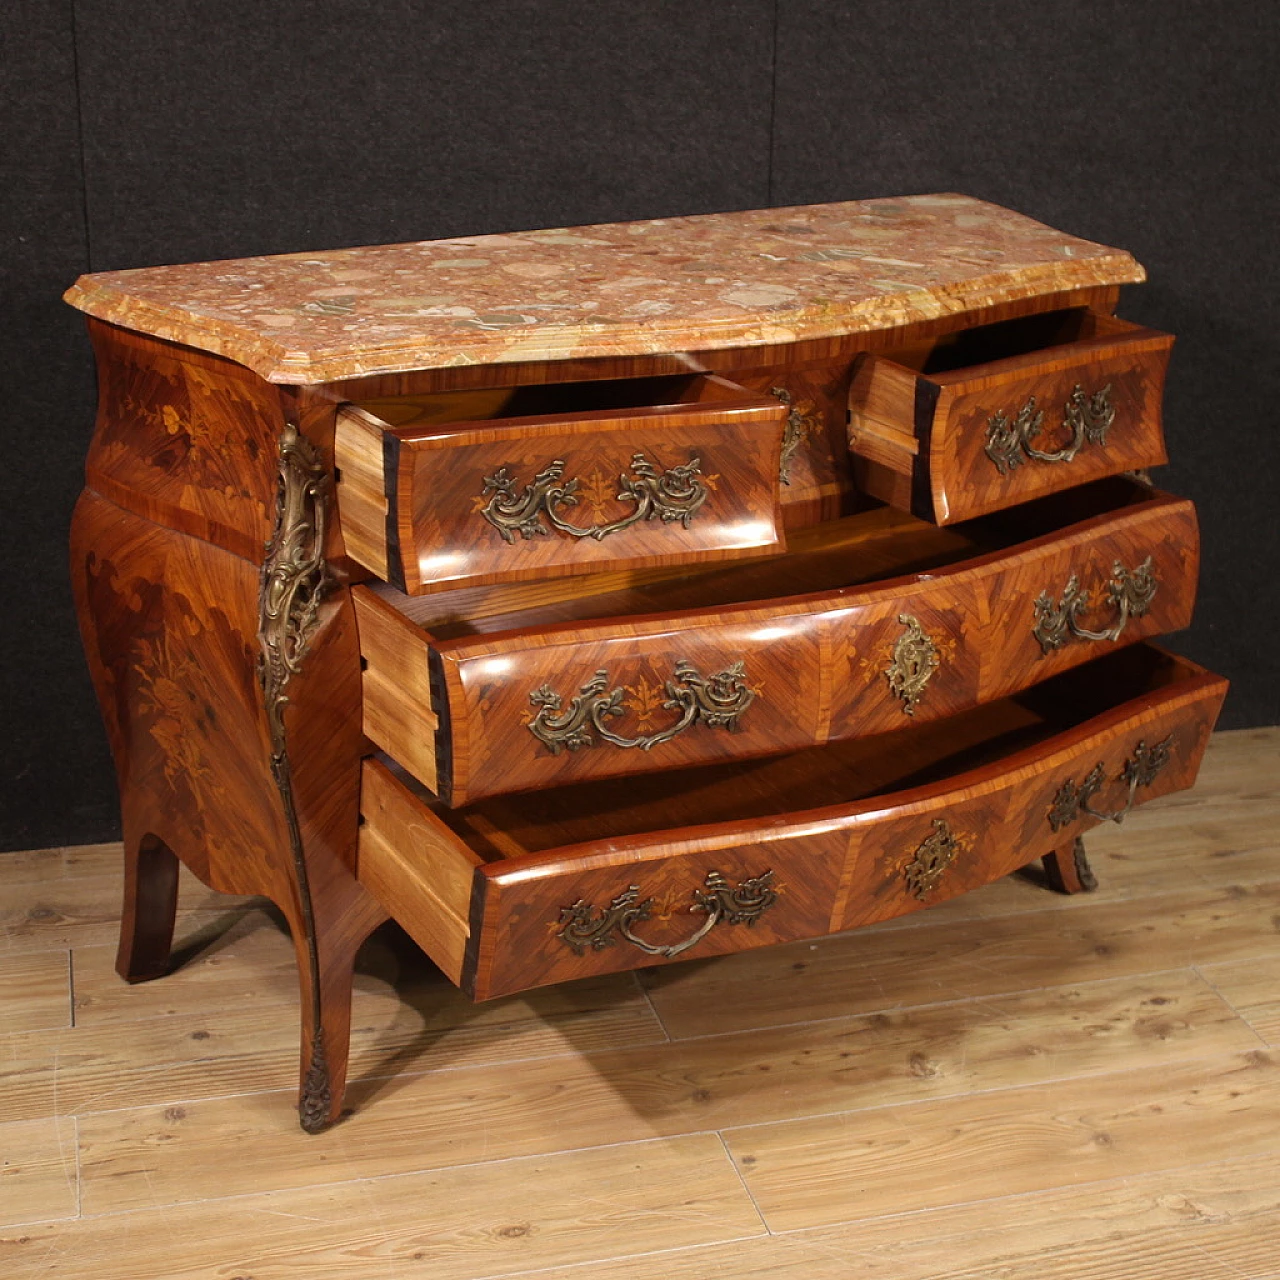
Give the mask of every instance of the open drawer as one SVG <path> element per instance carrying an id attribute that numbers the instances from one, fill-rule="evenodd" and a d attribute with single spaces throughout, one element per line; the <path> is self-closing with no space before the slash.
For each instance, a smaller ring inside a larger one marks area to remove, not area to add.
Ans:
<path id="1" fill-rule="evenodd" d="M 1160 403 L 1173 336 L 1080 308 L 1025 317 L 962 331 L 941 341 L 883 355 L 864 354 L 855 367 L 849 395 L 849 437 L 856 482 L 865 492 L 940 525 L 964 520 L 1090 480 L 1165 463 Z"/>
<path id="2" fill-rule="evenodd" d="M 364 763 L 357 876 L 452 979 L 477 1000 L 573 978 L 820 935 L 906 913 L 974 888 L 1054 851 L 1068 849 L 1077 835 L 1102 820 L 1120 821 L 1135 803 L 1192 785 L 1227 682 L 1144 644 L 1115 653 L 1012 698 L 896 734 L 750 763 L 562 788 L 448 811 L 388 762 L 374 757 Z"/>
<path id="3" fill-rule="evenodd" d="M 411 595 L 462 583 L 490 583 L 578 574 L 638 565 L 717 561 L 772 549 L 779 543 L 779 467 L 786 408 L 777 398 L 754 395 L 716 375 L 693 374 L 404 396 L 349 404 L 340 409 L 336 429 L 337 505 L 348 555 Z"/>
<path id="4" fill-rule="evenodd" d="M 353 590 L 363 662 L 363 722 L 366 735 L 449 804 L 461 805 L 488 795 L 770 754 L 861 736 L 947 715 L 1023 688 L 1138 638 L 1175 631 L 1189 624 L 1195 593 L 1199 539 L 1193 505 L 1120 477 L 946 530 L 884 508 L 793 535 L 789 555 L 732 567 L 464 591 L 414 599 L 383 585 Z"/>

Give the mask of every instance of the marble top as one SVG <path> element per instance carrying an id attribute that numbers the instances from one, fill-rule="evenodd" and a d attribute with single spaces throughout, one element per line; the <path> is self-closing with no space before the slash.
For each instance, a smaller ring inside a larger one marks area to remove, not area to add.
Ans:
<path id="1" fill-rule="evenodd" d="M 1016 213 L 961 194 L 935 194 L 532 231 L 82 275 L 64 297 L 69 303 L 105 321 L 231 358 L 276 383 L 311 384 L 371 374 L 472 364 L 634 355 L 781 343 L 891 327 L 1059 290 L 1142 281 L 1146 273 L 1129 254 L 1064 234 Z"/>

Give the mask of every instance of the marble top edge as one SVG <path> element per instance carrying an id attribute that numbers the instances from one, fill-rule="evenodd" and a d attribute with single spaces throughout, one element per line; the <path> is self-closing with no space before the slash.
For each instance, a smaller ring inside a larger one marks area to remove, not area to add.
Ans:
<path id="1" fill-rule="evenodd" d="M 1066 235 L 1009 210 L 967 196 L 947 193 L 540 230 L 99 273 L 80 277 L 64 299 L 101 320 L 236 360 L 271 382 L 305 385 L 384 373 L 472 364 L 625 356 L 801 341 L 906 324 L 1048 292 L 1140 282 L 1146 275 L 1129 253 Z"/>

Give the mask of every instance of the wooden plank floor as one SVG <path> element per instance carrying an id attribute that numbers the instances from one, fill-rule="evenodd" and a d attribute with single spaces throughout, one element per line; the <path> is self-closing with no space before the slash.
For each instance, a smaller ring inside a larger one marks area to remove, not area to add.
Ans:
<path id="1" fill-rule="evenodd" d="M 185 880 L 178 943 L 187 963 L 165 980 L 129 989 L 112 973 L 119 853 L 113 845 L 0 856 L 0 1276 L 109 1280 L 464 1280 L 515 1275 L 575 1280 L 1280 1280 L 1280 728 L 1217 734 L 1196 791 L 1153 803 L 1088 842 L 1101 889 L 1065 899 L 1023 874 L 908 919 L 834 938 L 567 986 L 471 1007 L 394 931 L 377 934 L 362 959 L 355 1018 L 352 1117 L 324 1136 L 303 1136 L 290 1113 L 297 1035 L 293 954 L 276 918 L 259 903 L 225 898 Z"/>

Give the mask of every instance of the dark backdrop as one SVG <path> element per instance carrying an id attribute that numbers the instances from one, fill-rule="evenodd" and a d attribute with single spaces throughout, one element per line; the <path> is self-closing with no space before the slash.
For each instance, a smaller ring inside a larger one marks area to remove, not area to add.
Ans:
<path id="1" fill-rule="evenodd" d="M 65 534 L 93 415 L 92 363 L 78 317 L 57 298 L 81 271 L 596 221 L 946 190 L 992 199 L 1076 234 L 1130 249 L 1150 269 L 1151 283 L 1125 296 L 1126 316 L 1179 334 L 1166 401 L 1171 464 L 1159 479 L 1200 504 L 1205 552 L 1197 624 L 1172 643 L 1235 681 L 1224 726 L 1280 722 L 1276 666 L 1278 329 L 1273 209 L 1280 183 L 1275 55 L 1280 13 L 1272 0 L 1220 4 L 1153 0 L 987 0 L 472 0 L 469 5 L 335 0 L 9 0 L 3 47 L 2 317 L 4 606 L 0 621 L 4 709 L 0 849 L 95 841 L 116 835 L 114 781 L 76 636 L 65 568 Z"/>

